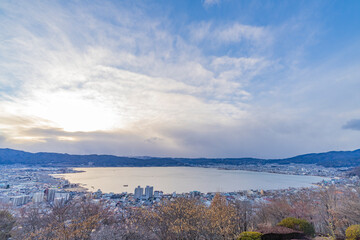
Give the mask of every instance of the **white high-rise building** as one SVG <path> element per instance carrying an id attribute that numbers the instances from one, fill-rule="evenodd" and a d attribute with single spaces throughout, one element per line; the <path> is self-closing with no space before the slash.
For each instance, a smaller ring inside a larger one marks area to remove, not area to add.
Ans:
<path id="1" fill-rule="evenodd" d="M 64 202 L 67 202 L 70 198 L 70 194 L 68 193 L 61 192 L 63 193 L 58 192 L 56 194 L 55 192 L 54 201 L 57 197 L 59 199 L 63 199 Z"/>
<path id="2" fill-rule="evenodd" d="M 44 201 L 44 192 L 36 192 L 38 193 L 34 193 L 33 198 L 33 202 L 35 203 L 39 203 Z"/>
<path id="3" fill-rule="evenodd" d="M 1 197 L 0 199 L 0 203 L 9 203 L 11 200 L 11 198 L 6 196 L 7 197 Z"/>
<path id="4" fill-rule="evenodd" d="M 152 197 L 153 197 L 153 186 L 149 187 L 151 186 L 146 186 L 145 191 L 145 197 L 148 199 Z"/>
<path id="5" fill-rule="evenodd" d="M 155 199 L 156 198 L 160 198 L 163 194 L 163 192 L 161 191 L 155 191 L 154 194 Z"/>
<path id="6" fill-rule="evenodd" d="M 25 196 L 18 196 L 13 198 L 13 206 L 20 206 L 25 204 L 29 202 L 30 200 L 30 196 L 27 196 L 23 195 Z"/>
<path id="7" fill-rule="evenodd" d="M 60 206 L 64 205 L 65 202 L 63 198 L 54 198 L 54 203 L 53 201 L 54 206 Z"/>
<path id="8" fill-rule="evenodd" d="M 135 187 L 134 196 L 135 199 L 140 199 L 142 197 L 143 193 L 143 187 L 142 189 L 139 185 L 136 189 Z"/>
<path id="9" fill-rule="evenodd" d="M 55 194 L 57 190 L 56 188 L 50 188 L 49 190 L 48 188 L 47 197 L 47 201 L 49 202 L 53 202 L 55 197 Z"/>

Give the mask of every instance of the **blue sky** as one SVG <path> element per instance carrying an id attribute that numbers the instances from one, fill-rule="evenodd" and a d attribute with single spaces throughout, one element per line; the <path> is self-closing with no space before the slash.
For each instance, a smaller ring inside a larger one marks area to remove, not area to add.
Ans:
<path id="1" fill-rule="evenodd" d="M 286 157 L 304 153 L 334 150 L 352 150 L 360 147 L 360 1 L 273 1 L 191 0 L 181 1 L 0 1 L 0 146 L 33 151 L 49 151 L 85 154 L 98 153 L 138 156 L 142 155 L 190 157 L 256 157 L 271 158 Z"/>

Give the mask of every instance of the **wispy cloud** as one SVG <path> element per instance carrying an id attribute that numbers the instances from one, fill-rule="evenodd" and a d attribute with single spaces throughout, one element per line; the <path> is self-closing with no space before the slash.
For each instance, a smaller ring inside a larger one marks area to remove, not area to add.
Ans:
<path id="1" fill-rule="evenodd" d="M 206 42 L 218 45 L 217 46 L 225 44 L 242 43 L 247 43 L 251 45 L 257 46 L 261 44 L 263 45 L 267 45 L 271 42 L 272 36 L 271 32 L 264 27 L 258 26 L 245 25 L 237 22 L 233 22 L 225 24 L 219 25 L 213 22 L 209 21 L 207 22 L 202 22 L 194 24 L 190 27 L 190 34 L 194 41 L 201 42 Z"/>
<path id="2" fill-rule="evenodd" d="M 229 60 L 216 59 L 209 63 L 196 47 L 188 43 L 181 36 L 172 36 L 155 20 L 145 18 L 137 23 L 131 23 L 131 27 L 124 25 L 127 20 L 116 15 L 116 20 L 119 24 L 110 24 L 91 14 L 91 10 L 75 4 L 72 11 L 78 11 L 82 8 L 80 14 L 72 15 L 62 6 L 57 6 L 57 12 L 53 12 L 53 6 L 40 2 L 37 7 L 51 10 L 39 12 L 30 7 L 30 11 L 22 10 L 11 5 L 2 6 L 9 18 L 3 26 L 6 30 L 1 36 L 4 43 L 0 64 L 7 70 L 1 72 L 6 75 L 16 71 L 16 78 L 11 80 L 18 82 L 19 86 L 10 91 L 11 100 L 2 102 L 2 125 L 7 131 L 7 140 L 15 142 L 35 142 L 84 141 L 79 135 L 73 136 L 69 132 L 92 132 L 105 131 L 109 135 L 126 129 L 142 139 L 166 138 L 168 142 L 174 142 L 174 137 L 161 135 L 161 128 L 169 128 L 180 124 L 198 126 L 205 124 L 214 126 L 230 124 L 245 115 L 246 104 L 241 102 L 231 102 L 227 100 L 229 95 L 239 95 L 240 99 L 249 95 L 232 75 L 245 75 L 258 60 L 244 59 L 228 64 Z M 38 120 L 22 124 L 4 120 L 13 118 Z M 40 128 L 58 130 L 37 132 L 29 131 Z M 229 68 L 242 68 L 233 73 Z M 69 22 L 81 22 L 73 26 Z M 147 140 L 148 144 L 155 142 Z"/>
<path id="3" fill-rule="evenodd" d="M 89 4 L 75 1 L 63 2 L 12 2 L 2 1 L 0 5 L 0 117 L 1 145 L 36 151 L 58 151 L 78 153 L 110 153 L 122 155 L 191 156 L 245 156 L 276 157 L 309 151 L 324 150 L 334 145 L 330 139 L 339 137 L 341 144 L 335 147 L 353 147 L 357 136 L 351 136 L 338 127 L 347 119 L 356 118 L 358 112 L 351 110 L 340 111 L 344 103 L 352 109 L 357 107 L 345 96 L 358 88 L 355 64 L 344 67 L 335 62 L 326 61 L 314 68 L 301 62 L 309 45 L 297 43 L 309 42 L 306 36 L 313 31 L 299 24 L 295 26 L 287 22 L 272 26 L 246 23 L 236 19 L 221 22 L 213 19 L 197 19 L 189 22 L 179 30 L 173 25 L 171 16 L 155 16 L 141 3 L 96 2 Z M 325 95 L 335 95 L 343 101 L 336 103 L 328 100 Z M 218 5 L 221 1 L 203 1 L 204 6 Z M 334 111 L 339 111 L 343 116 L 334 117 Z M 341 130 L 331 132 L 335 127 Z"/>
<path id="4" fill-rule="evenodd" d="M 206 8 L 207 7 L 215 5 L 220 4 L 221 0 L 203 0 L 203 4 Z"/>

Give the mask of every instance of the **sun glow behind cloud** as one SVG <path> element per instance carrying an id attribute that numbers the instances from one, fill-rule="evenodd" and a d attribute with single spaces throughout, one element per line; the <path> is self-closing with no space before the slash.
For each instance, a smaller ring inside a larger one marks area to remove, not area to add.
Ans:
<path id="1" fill-rule="evenodd" d="M 80 131 L 90 132 L 88 131 L 110 130 L 121 126 L 121 122 L 117 118 L 116 113 L 110 109 L 108 105 L 103 104 L 95 99 L 87 98 L 73 93 L 64 92 L 60 93 L 49 93 L 42 95 L 38 94 L 37 99 L 33 102 L 28 102 L 26 109 L 28 113 L 47 120 L 50 122 L 54 123 L 54 127 L 61 128 L 65 131 L 73 132 Z"/>
<path id="2" fill-rule="evenodd" d="M 167 42 L 175 41 L 176 37 L 169 35 L 154 24 L 152 32 L 159 36 L 154 39 L 146 35 L 151 22 L 137 24 L 144 32 L 139 31 L 131 32 L 120 23 L 118 27 L 95 19 L 86 11 L 80 16 L 69 16 L 69 21 L 90 20 L 100 30 L 98 34 L 108 32 L 114 36 L 89 35 L 93 26 L 78 24 L 73 29 L 57 17 L 54 18 L 56 22 L 48 21 L 45 25 L 43 21 L 49 16 L 43 13 L 35 17 L 46 31 L 35 32 L 24 29 L 22 23 L 16 23 L 20 30 L 16 32 L 16 40 L 8 42 L 7 49 L 12 48 L 14 52 L 22 58 L 22 69 L 17 76 L 22 82 L 20 89 L 21 97 L 13 97 L 12 106 L 16 108 L 19 114 L 44 119 L 50 127 L 59 128 L 69 132 L 81 132 L 110 131 L 118 129 L 141 129 L 152 124 L 160 125 L 164 122 L 174 125 L 184 122 L 191 122 L 197 124 L 220 124 L 232 121 L 229 115 L 237 119 L 244 115 L 244 104 L 240 102 L 235 106 L 231 103 L 222 102 L 231 94 L 231 98 L 247 98 L 250 94 L 243 90 L 241 83 L 232 80 L 237 76 L 245 76 L 253 71 L 260 60 L 241 58 L 239 63 L 236 58 L 232 59 L 216 58 L 206 66 L 200 61 L 205 60 L 201 54 L 192 51 L 194 47 L 184 42 L 179 46 L 164 48 Z M 76 43 L 79 37 L 91 42 L 83 46 Z M 137 54 L 132 50 L 134 43 L 142 50 Z M 13 70 L 20 65 L 15 64 L 7 67 Z M 237 69 L 231 69 L 235 61 Z M 30 13 L 27 18 L 35 18 Z M 158 52 L 152 50 L 158 46 Z M 53 34 L 59 38 L 49 37 Z M 208 98 L 216 98 L 209 102 Z M 183 49 L 179 53 L 178 48 Z M 220 113 L 227 115 L 222 117 Z"/>
<path id="3" fill-rule="evenodd" d="M 37 150 L 68 151 L 80 153 L 110 153 L 122 155 L 207 156 L 283 156 L 289 153 L 322 150 L 334 145 L 330 139 L 341 135 L 342 142 L 339 146 L 354 147 L 355 133 L 342 130 L 341 126 L 350 119 L 358 119 L 359 110 L 345 111 L 335 119 L 332 111 L 342 111 L 341 104 L 323 104 L 322 94 L 333 95 L 334 91 L 326 87 L 332 85 L 335 89 L 344 88 L 349 95 L 356 97 L 351 91 L 357 88 L 356 77 L 359 71 L 342 68 L 330 61 L 324 62 L 314 70 L 303 58 L 305 50 L 310 46 L 317 24 L 304 24 L 298 20 L 311 16 L 306 9 L 296 17 L 287 18 L 279 24 L 261 23 L 236 19 L 217 21 L 210 13 L 225 4 L 232 4 L 232 1 L 201 1 L 192 3 L 204 7 L 202 11 L 210 15 L 208 19 L 192 19 L 177 26 L 180 17 L 162 12 L 157 4 L 104 2 L 85 4 L 81 2 L 4 2 L 0 3 L 0 120 L 1 142 L 5 146 Z M 345 71 L 349 77 L 340 84 L 337 77 Z M 154 10 L 163 13 L 153 17 Z M 337 127 L 342 132 L 332 131 Z"/>

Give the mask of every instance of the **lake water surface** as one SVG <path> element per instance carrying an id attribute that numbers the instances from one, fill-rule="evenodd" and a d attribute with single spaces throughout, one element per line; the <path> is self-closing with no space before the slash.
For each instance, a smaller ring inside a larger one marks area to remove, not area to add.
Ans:
<path id="1" fill-rule="evenodd" d="M 127 192 L 133 192 L 135 187 L 139 185 L 143 187 L 147 185 L 154 186 L 154 190 L 160 190 L 169 193 L 175 192 L 180 193 L 193 191 L 195 190 L 203 192 L 228 192 L 252 189 L 261 189 L 265 190 L 276 189 L 282 189 L 292 187 L 309 187 L 314 183 L 319 182 L 325 178 L 319 177 L 278 174 L 237 170 L 221 170 L 214 168 L 184 167 L 108 167 L 104 168 L 74 168 L 85 172 L 62 174 L 56 174 L 55 177 L 62 177 L 68 180 L 72 183 L 80 183 L 91 191 L 95 191 L 100 188 L 104 193 L 112 192 L 116 193 Z"/>

